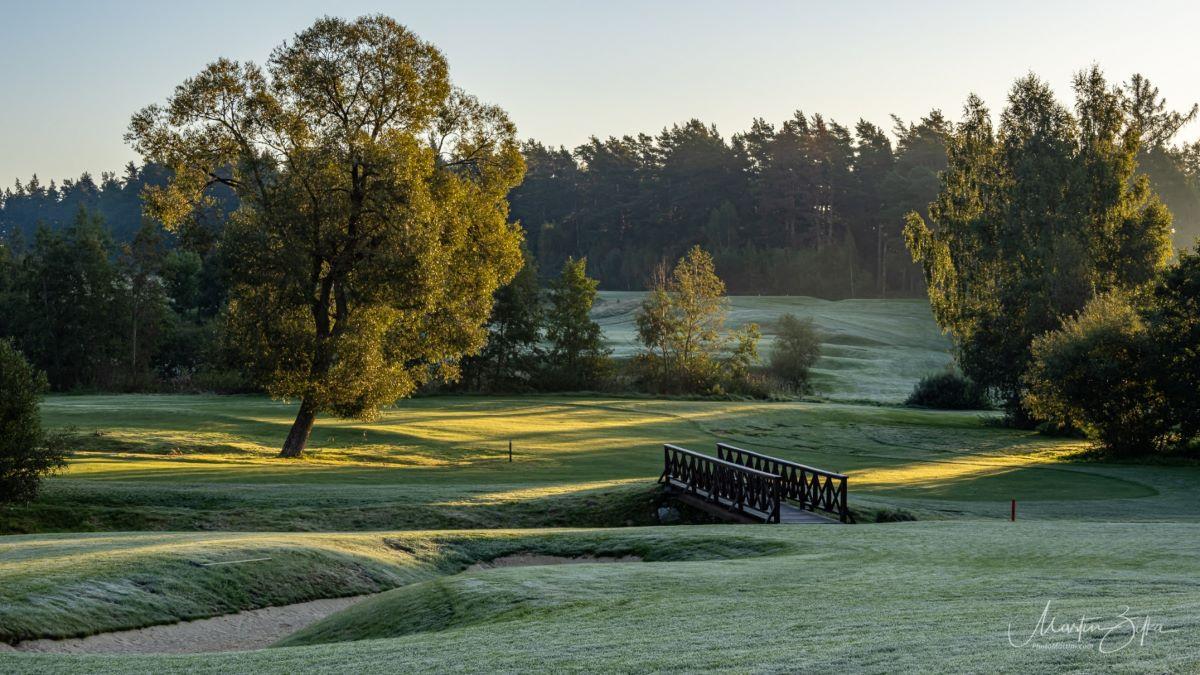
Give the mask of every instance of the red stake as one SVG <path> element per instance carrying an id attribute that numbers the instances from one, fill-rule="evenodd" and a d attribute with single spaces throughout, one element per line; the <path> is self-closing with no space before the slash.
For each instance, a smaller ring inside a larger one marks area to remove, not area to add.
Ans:
<path id="1" fill-rule="evenodd" d="M 1015 523 L 1016 517 L 1016 501 L 1014 498 L 1011 502 L 1011 521 Z"/>

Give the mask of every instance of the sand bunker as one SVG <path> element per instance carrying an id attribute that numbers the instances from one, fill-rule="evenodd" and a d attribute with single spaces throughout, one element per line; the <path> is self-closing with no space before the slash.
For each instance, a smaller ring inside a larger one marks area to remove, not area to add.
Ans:
<path id="1" fill-rule="evenodd" d="M 276 607 L 271 607 L 205 619 L 61 640 L 43 639 L 25 641 L 12 646 L 0 642 L 0 651 L 59 653 L 191 653 L 241 651 L 266 648 L 280 639 L 332 614 L 371 596 L 361 596 L 327 599 Z M 521 553 L 477 563 L 469 567 L 469 571 L 511 567 L 573 564 L 641 562 L 640 556 L 586 556 L 570 557 Z"/>
<path id="2" fill-rule="evenodd" d="M 550 565 L 597 563 L 614 563 L 641 562 L 643 558 L 633 555 L 628 555 L 619 557 L 601 556 L 585 556 L 569 557 L 523 553 L 499 557 L 490 561 L 476 563 L 468 567 L 468 571 L 482 570 L 495 568 Z"/>
<path id="3" fill-rule="evenodd" d="M 265 648 L 283 637 L 299 630 L 314 622 L 371 596 L 361 596 L 318 600 L 290 605 L 266 608 L 199 620 L 62 640 L 40 639 L 18 643 L 14 650 L 24 652 L 70 653 L 186 653 L 240 651 Z"/>

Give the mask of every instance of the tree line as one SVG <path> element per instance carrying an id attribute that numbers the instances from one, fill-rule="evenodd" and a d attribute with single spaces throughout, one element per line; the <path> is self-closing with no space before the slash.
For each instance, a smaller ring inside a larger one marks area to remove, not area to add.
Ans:
<path id="1" fill-rule="evenodd" d="M 914 124 L 895 123 L 895 143 L 876 125 L 859 121 L 853 131 L 821 116 L 798 114 L 777 127 L 760 120 L 727 141 L 711 126 L 693 120 L 652 135 L 592 140 L 572 151 L 518 140 L 508 116 L 451 85 L 442 53 L 386 16 L 322 20 L 274 50 L 266 68 L 219 58 L 165 100 L 134 114 L 127 138 L 146 160 L 144 168 L 45 187 L 35 179 L 5 191 L 0 211 L 0 337 L 10 337 L 55 388 L 252 388 L 302 404 L 283 454 L 299 454 L 318 413 L 363 417 L 424 387 L 512 388 L 523 378 L 538 387 L 577 388 L 599 380 L 610 364 L 587 312 L 597 287 L 649 289 L 637 326 L 645 349 L 627 374 L 638 387 L 661 392 L 761 392 L 755 329 L 728 335 L 720 322 L 725 292 L 809 293 L 831 297 L 929 292 L 936 320 L 954 337 L 959 366 L 1021 422 L 1049 416 L 1030 379 L 1045 348 L 1033 346 L 1099 297 L 1118 296 L 1140 313 L 1168 268 L 1172 232 L 1194 227 L 1198 146 L 1172 144 L 1177 132 L 1197 111 L 1173 112 L 1145 77 L 1112 87 L 1095 67 L 1077 77 L 1075 109 L 1067 109 L 1036 76 L 1019 79 L 995 128 L 983 102 L 971 97 L 958 124 L 934 111 Z M 798 369 L 813 359 L 810 336 L 800 325 L 791 357 L 772 356 L 771 363 Z M 542 302 L 538 270 L 563 272 Z M 504 306 L 530 304 L 527 314 L 504 320 Z M 803 375 L 785 377 L 802 390 Z"/>
<path id="2" fill-rule="evenodd" d="M 904 215 L 913 210 L 928 218 L 928 206 L 938 195 L 940 173 L 946 169 L 946 146 L 957 127 L 936 109 L 914 123 L 894 118 L 890 135 L 875 124 L 861 119 L 852 129 L 822 116 L 799 112 L 778 126 L 756 118 L 750 129 L 726 139 L 712 126 L 693 119 L 652 134 L 592 139 L 570 151 L 529 140 L 520 145 L 526 168 L 525 180 L 508 194 L 510 215 L 524 227 L 526 244 L 541 270 L 558 270 L 567 258 L 588 259 L 588 272 L 607 290 L 648 289 L 654 268 L 698 244 L 709 252 L 732 294 L 803 294 L 826 298 L 910 296 L 924 293 L 923 276 L 905 248 Z M 32 238 L 40 224 L 57 231 L 72 225 L 81 207 L 101 219 L 117 246 L 133 241 L 144 221 L 144 190 L 169 182 L 170 168 L 149 161 L 145 166 L 128 165 L 122 174 L 103 173 L 98 182 L 89 174 L 45 186 L 36 175 L 0 193 L 0 238 L 17 251 Z M 1200 235 L 1200 143 L 1174 143 L 1175 132 L 1193 116 L 1175 112 L 1176 117 L 1142 136 L 1136 157 L 1137 165 L 1174 216 L 1175 244 L 1183 247 Z M 208 187 L 212 200 L 184 231 L 163 234 L 166 247 L 184 247 L 205 258 L 213 249 L 238 201 L 236 191 L 219 183 Z M 1145 105 L 1166 106 L 1146 77 L 1134 76 L 1126 87 L 1139 90 Z"/>
<path id="3" fill-rule="evenodd" d="M 511 195 L 512 213 L 525 227 L 530 248 L 542 267 L 554 267 L 567 257 L 588 257 L 590 270 L 606 289 L 637 290 L 650 288 L 654 268 L 698 245 L 710 252 L 731 294 L 804 294 L 830 298 L 911 295 L 922 290 L 920 276 L 905 251 L 901 237 L 904 212 L 923 209 L 936 193 L 938 173 L 945 167 L 944 142 L 952 127 L 937 110 L 913 124 L 894 119 L 895 144 L 882 128 L 862 120 L 852 130 L 820 115 L 799 112 L 778 126 L 757 118 L 749 130 L 725 139 L 715 127 L 694 119 L 653 134 L 593 139 L 571 151 L 530 140 L 522 146 L 528 168 L 525 182 Z"/>
<path id="4" fill-rule="evenodd" d="M 1013 424 L 1048 424 L 1089 433 L 1111 450 L 1134 454 L 1186 443 L 1197 437 L 1195 376 L 1200 366 L 1195 350 L 1200 313 L 1197 255 L 1182 252 L 1172 261 L 1172 216 L 1137 159 L 1149 152 L 1170 153 L 1164 146 L 1197 111 L 1173 112 L 1144 77 L 1114 87 L 1095 66 L 1074 77 L 1074 107 L 1062 105 L 1046 83 L 1032 74 L 1016 81 L 996 125 L 984 101 L 972 95 L 947 143 L 948 164 L 927 218 L 916 212 L 908 214 L 905 234 L 909 249 L 922 267 L 936 321 L 954 338 L 957 364 L 966 376 L 998 398 Z"/>
<path id="5" fill-rule="evenodd" d="M 588 257 L 590 271 L 606 289 L 632 290 L 649 289 L 654 268 L 698 244 L 710 252 L 731 294 L 806 294 L 825 298 L 907 296 L 924 293 L 923 276 L 910 257 L 904 239 L 905 214 L 915 211 L 928 219 L 928 206 L 939 196 L 939 176 L 947 167 L 947 146 L 960 127 L 935 110 L 914 123 L 894 118 L 891 133 L 863 119 L 850 128 L 824 117 L 800 112 L 777 126 L 757 118 L 749 129 L 726 140 L 714 127 L 693 119 L 657 133 L 592 139 L 572 150 L 529 141 L 522 145 L 528 168 L 525 181 L 510 196 L 513 215 L 525 226 L 527 242 L 543 269 L 556 269 L 566 257 Z M 1156 118 L 1155 126 L 1140 136 L 1133 161 L 1174 215 L 1175 244 L 1185 246 L 1200 235 L 1200 143 L 1174 143 L 1177 130 L 1195 117 L 1195 111 L 1172 112 L 1147 79 L 1136 74 L 1124 88 L 1136 93 L 1139 116 Z"/>

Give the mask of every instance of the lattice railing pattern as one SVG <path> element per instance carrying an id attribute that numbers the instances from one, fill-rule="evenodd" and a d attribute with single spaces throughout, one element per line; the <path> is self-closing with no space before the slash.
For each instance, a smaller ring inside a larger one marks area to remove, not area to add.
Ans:
<path id="1" fill-rule="evenodd" d="M 780 476 L 781 497 L 798 503 L 808 510 L 820 510 L 836 515 L 843 522 L 855 522 L 848 508 L 846 475 L 828 471 L 760 454 L 723 443 L 717 443 L 717 458 L 733 464 Z"/>
<path id="2" fill-rule="evenodd" d="M 664 470 L 659 482 L 670 482 L 697 496 L 748 516 L 771 523 L 778 523 L 780 515 L 781 480 L 778 475 L 698 453 L 669 444 L 664 446 Z"/>

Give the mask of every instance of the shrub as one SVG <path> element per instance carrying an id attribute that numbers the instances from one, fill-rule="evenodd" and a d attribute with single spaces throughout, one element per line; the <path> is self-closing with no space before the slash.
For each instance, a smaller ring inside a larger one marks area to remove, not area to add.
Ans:
<path id="1" fill-rule="evenodd" d="M 917 383 L 906 401 L 906 405 L 918 407 L 952 410 L 968 410 L 991 409 L 992 403 L 985 388 L 954 371 L 948 371 L 926 376 Z"/>
<path id="2" fill-rule="evenodd" d="M 777 320 L 775 342 L 770 353 L 770 369 L 773 374 L 787 385 L 801 393 L 806 393 L 810 389 L 809 372 L 820 356 L 820 341 L 811 319 L 800 319 L 791 314 L 785 314 Z"/>
<path id="3" fill-rule="evenodd" d="M 59 436 L 47 436 L 41 427 L 39 408 L 41 396 L 47 387 L 45 375 L 34 370 L 10 341 L 0 339 L 0 502 L 19 502 L 33 500 L 43 477 L 65 466 L 64 444 Z"/>
<path id="4" fill-rule="evenodd" d="M 1155 350 L 1147 327 L 1138 313 L 1128 302 L 1113 294 L 1095 297 L 1077 316 L 1064 320 L 1061 327 L 1035 339 L 1032 346 L 1033 361 L 1024 379 L 1027 389 L 1025 404 L 1036 415 L 1051 422 L 1077 427 L 1110 451 L 1128 455 L 1161 449 L 1168 442 L 1172 425 L 1166 399 L 1156 385 L 1153 368 Z"/>

